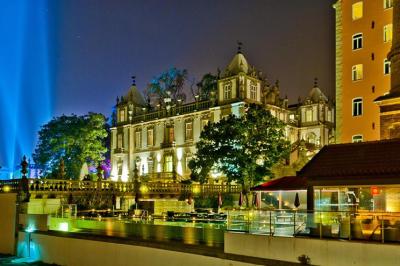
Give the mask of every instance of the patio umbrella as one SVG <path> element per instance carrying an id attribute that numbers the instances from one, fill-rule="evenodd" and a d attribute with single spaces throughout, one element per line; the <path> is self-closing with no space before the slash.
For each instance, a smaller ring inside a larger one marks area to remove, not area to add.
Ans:
<path id="1" fill-rule="evenodd" d="M 222 205 L 222 196 L 220 192 L 218 194 L 218 207 L 219 209 Z"/>
<path id="2" fill-rule="evenodd" d="M 294 205 L 297 209 L 300 205 L 300 202 L 298 193 L 296 191 L 295 202 L 294 200 Z"/>
<path id="3" fill-rule="evenodd" d="M 253 204 L 257 209 L 261 207 L 260 194 L 261 193 L 255 192 L 253 198 Z"/>
<path id="4" fill-rule="evenodd" d="M 244 193 L 240 192 L 239 201 L 238 203 L 240 207 L 243 205 L 243 194 Z"/>

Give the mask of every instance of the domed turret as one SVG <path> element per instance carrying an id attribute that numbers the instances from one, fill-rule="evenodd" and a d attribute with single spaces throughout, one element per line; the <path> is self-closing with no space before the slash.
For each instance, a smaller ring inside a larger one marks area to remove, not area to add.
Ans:
<path id="1" fill-rule="evenodd" d="M 230 75 L 236 75 L 240 73 L 243 73 L 248 74 L 249 67 L 246 59 L 242 53 L 240 52 L 238 52 L 234 57 L 230 63 L 227 69 Z"/>
<path id="2" fill-rule="evenodd" d="M 137 88 L 135 83 L 135 79 L 136 78 L 132 77 L 132 84 L 128 91 L 128 92 L 124 98 L 125 100 L 134 104 L 137 106 L 145 106 L 146 104 L 146 103 L 142 95 Z"/>
<path id="3" fill-rule="evenodd" d="M 314 86 L 311 90 L 309 94 L 309 98 L 313 103 L 317 103 L 321 101 L 326 102 L 328 102 L 328 99 L 322 92 L 319 88 L 318 85 L 318 80 L 316 77 L 314 81 Z"/>

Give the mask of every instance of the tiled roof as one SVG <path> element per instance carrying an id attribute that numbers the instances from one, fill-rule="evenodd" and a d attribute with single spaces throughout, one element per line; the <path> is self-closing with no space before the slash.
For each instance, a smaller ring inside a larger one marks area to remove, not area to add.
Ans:
<path id="1" fill-rule="evenodd" d="M 287 176 L 275 179 L 274 179 L 262 184 L 255 187 L 251 188 L 252 191 L 273 191 L 286 190 L 284 191 L 291 190 L 303 190 L 307 189 L 307 183 L 306 178 L 302 177 L 292 176 Z"/>
<path id="2" fill-rule="evenodd" d="M 398 176 L 400 182 L 400 139 L 369 142 L 330 145 L 323 147 L 319 153 L 298 172 L 298 176 L 317 179 L 322 178 L 360 177 L 381 177 Z"/>

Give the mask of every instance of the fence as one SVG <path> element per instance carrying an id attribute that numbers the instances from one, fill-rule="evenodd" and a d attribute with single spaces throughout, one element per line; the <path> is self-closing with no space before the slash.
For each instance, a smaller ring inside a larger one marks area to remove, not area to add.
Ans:
<path id="1" fill-rule="evenodd" d="M 316 211 L 310 212 L 304 211 L 282 210 L 265 211 L 257 210 L 251 210 L 247 211 L 241 210 L 228 211 L 227 230 L 246 232 L 252 234 L 264 234 L 274 236 L 307 236 L 320 238 L 358 240 L 388 242 L 400 242 L 400 213 L 356 212 L 338 212 Z"/>

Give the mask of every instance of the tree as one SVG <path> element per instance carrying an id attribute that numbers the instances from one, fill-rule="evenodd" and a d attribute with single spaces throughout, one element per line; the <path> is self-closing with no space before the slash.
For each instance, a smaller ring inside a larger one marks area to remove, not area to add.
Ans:
<path id="1" fill-rule="evenodd" d="M 197 151 L 196 156 L 189 162 L 189 166 L 192 171 L 191 176 L 192 180 L 204 183 L 208 178 L 210 171 L 216 171 L 224 173 L 228 179 L 228 182 L 235 181 L 241 184 L 245 193 L 258 182 L 262 181 L 267 176 L 272 176 L 271 169 L 273 165 L 287 157 L 290 150 L 290 146 L 289 142 L 285 140 L 284 131 L 284 124 L 273 116 L 270 112 L 259 105 L 252 104 L 246 108 L 241 117 L 231 115 L 217 123 L 211 123 L 205 127 L 200 136 L 200 140 L 196 145 Z"/>
<path id="2" fill-rule="evenodd" d="M 100 161 L 104 160 L 104 156 L 107 152 L 106 143 L 108 135 L 107 131 L 108 127 L 105 117 L 101 114 L 94 113 L 90 113 L 82 116 L 72 115 L 68 116 L 64 115 L 54 118 L 49 122 L 40 128 L 38 142 L 33 157 L 36 164 L 42 168 L 45 176 L 50 177 L 60 178 L 58 169 L 61 159 L 64 159 L 66 173 L 65 177 L 74 179 L 78 178 L 81 167 L 84 162 L 95 165 Z"/>
<path id="3" fill-rule="evenodd" d="M 155 95 L 160 100 L 170 96 L 175 103 L 179 99 L 183 101 L 187 98 L 183 91 L 184 89 L 184 84 L 187 79 L 187 70 L 185 69 L 181 70 L 176 68 L 172 68 L 163 72 L 159 75 L 153 78 L 153 79 L 150 83 L 147 88 L 146 94 L 150 96 L 151 95 Z"/>
<path id="4" fill-rule="evenodd" d="M 206 73 L 202 78 L 201 81 L 197 83 L 198 91 L 198 95 L 199 93 L 200 97 L 202 100 L 209 99 L 211 92 L 217 90 L 217 83 L 218 77 L 210 73 Z"/>

